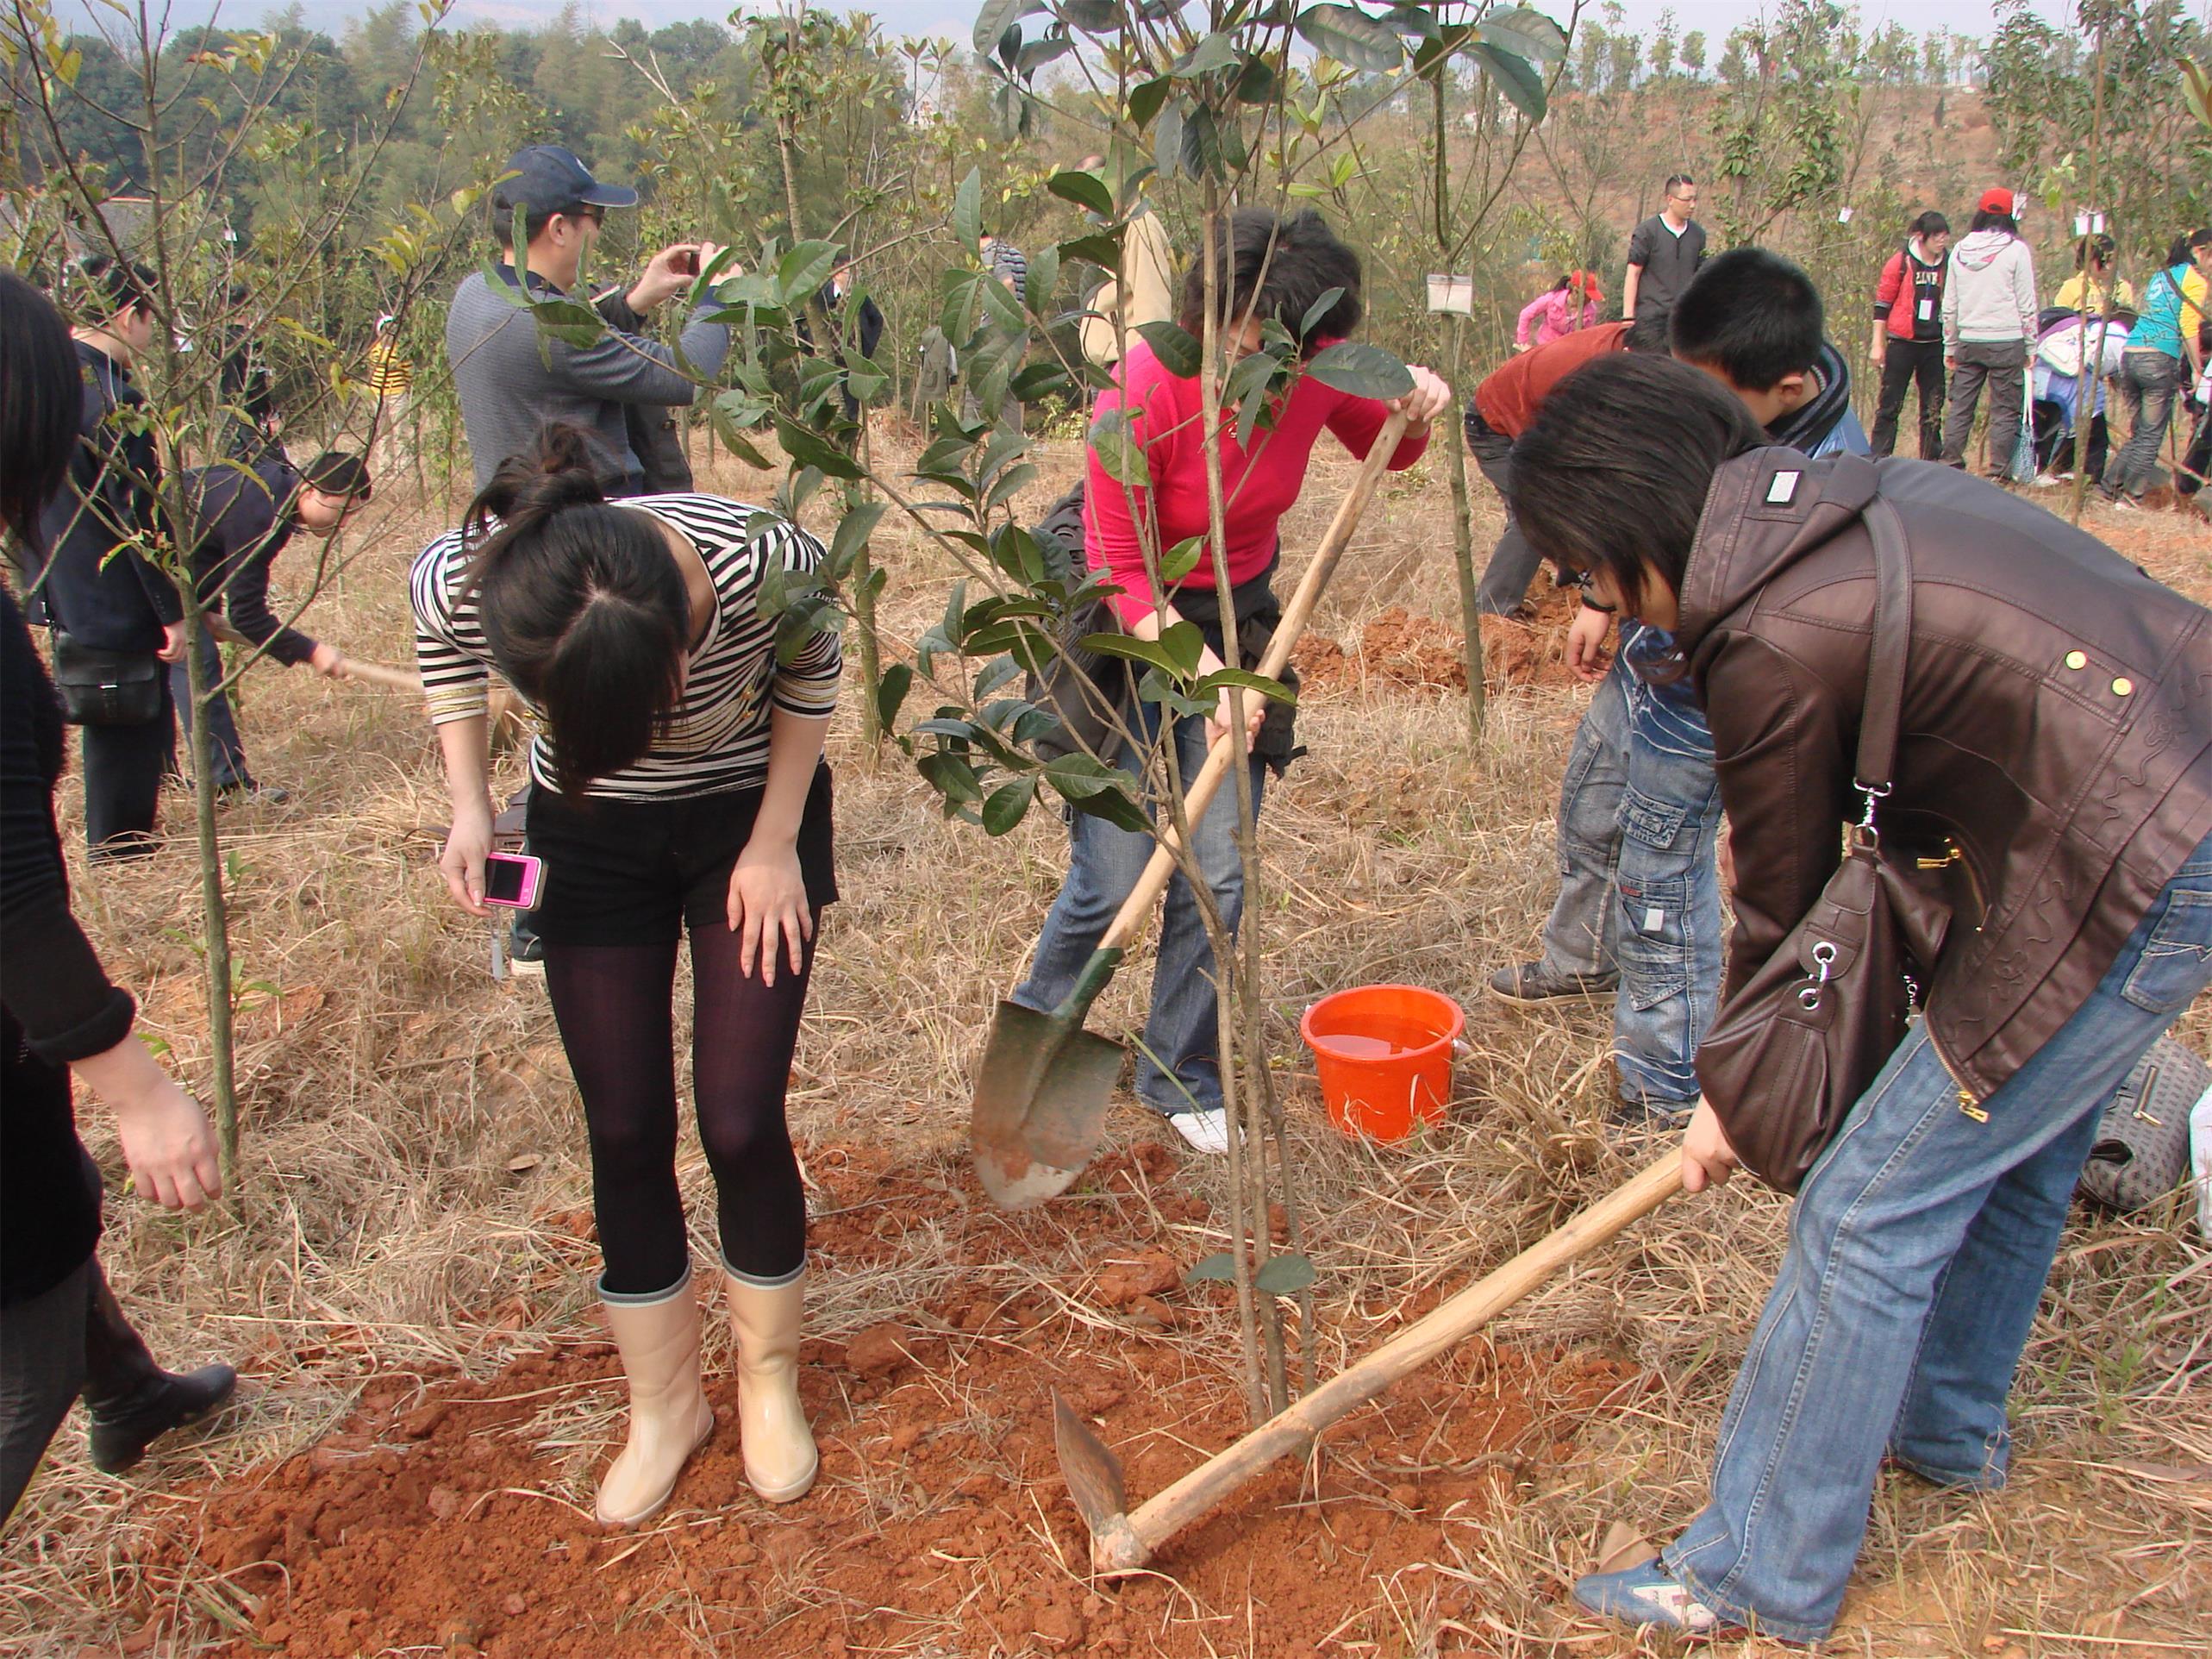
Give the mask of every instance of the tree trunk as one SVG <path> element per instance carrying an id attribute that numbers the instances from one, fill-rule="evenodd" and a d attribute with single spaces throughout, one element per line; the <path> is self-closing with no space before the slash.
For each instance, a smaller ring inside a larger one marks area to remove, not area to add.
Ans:
<path id="1" fill-rule="evenodd" d="M 185 658 L 191 714 L 190 749 L 205 947 L 203 957 L 212 1066 L 211 1092 L 220 1143 L 221 1173 L 225 1193 L 235 1213 L 243 1205 L 238 1179 L 240 1130 L 234 1076 L 234 994 L 222 851 L 218 832 L 212 734 L 205 712 L 210 692 L 203 654 L 189 648 Z M 184 604 L 187 638 L 196 645 L 207 623 L 190 575 L 173 579 Z"/>
<path id="2" fill-rule="evenodd" d="M 1449 457 L 1455 564 L 1464 629 L 1471 747 L 1480 748 L 1486 714 L 1486 692 L 1478 581 L 1474 566 L 1465 446 L 1459 434 L 1447 429 L 1445 438 Z M 1457 387 L 1464 359 L 1465 319 L 1455 314 L 1450 317 L 1451 351 L 1449 380 Z"/>

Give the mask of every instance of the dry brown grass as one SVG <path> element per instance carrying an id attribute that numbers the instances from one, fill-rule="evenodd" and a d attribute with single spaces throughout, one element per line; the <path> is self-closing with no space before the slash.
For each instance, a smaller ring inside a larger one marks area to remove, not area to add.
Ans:
<path id="1" fill-rule="evenodd" d="M 124 1481 L 91 1473 L 73 1425 L 6 1538 L 0 1574 L 0 1650 L 41 1656 L 109 1652 L 133 1631 L 155 1656 L 197 1653 L 241 1616 L 226 1583 L 157 1581 L 135 1553 L 166 1487 L 238 1474 L 308 1444 L 346 1412 L 366 1379 L 453 1365 L 482 1375 L 552 1332 L 589 1331 L 592 1253 L 568 1222 L 589 1200 L 577 1111 L 541 989 L 488 979 L 486 930 L 448 906 L 410 830 L 445 817 L 430 739 L 404 698 L 264 671 L 248 680 L 245 725 L 258 770 L 297 791 L 294 805 L 228 816 L 241 977 L 276 986 L 245 1019 L 243 1218 L 181 1222 L 118 1196 L 104 1252 L 111 1278 L 164 1355 L 232 1355 L 253 1376 L 252 1397 L 218 1433 Z M 1303 734 L 1312 752 L 1269 802 L 1260 926 L 1322 1295 L 1321 1366 L 1334 1370 L 1386 1335 L 1410 1302 L 1487 1268 L 1634 1168 L 1594 1128 L 1611 1098 L 1601 1017 L 1509 1013 L 1478 994 L 1483 974 L 1529 948 L 1550 894 L 1553 798 L 1578 696 L 1518 693 L 1497 700 L 1481 752 L 1468 754 L 1457 704 L 1376 688 L 1309 698 Z M 2212 1620 L 2212 1257 L 2171 1213 L 2128 1224 L 2080 1216 L 2068 1234 L 2015 1402 L 2022 1454 L 2006 1493 L 1966 1500 L 1886 1483 L 1837 1649 L 1866 1655 L 2197 1652 Z M 1433 1562 L 1378 1582 L 1347 1575 L 1335 1653 L 1576 1655 L 1647 1651 L 1570 1612 L 1562 1594 L 1616 1518 L 1660 1538 L 1693 1512 L 1721 1404 L 1778 1255 L 1784 1204 L 1743 1188 L 1676 1205 L 1523 1305 L 1493 1336 L 1622 1355 L 1662 1381 L 1656 1391 L 1560 1415 L 1567 1461 L 1522 1470 L 1499 1518 L 1439 1520 Z M 949 823 L 897 757 L 871 771 L 844 723 L 834 737 L 844 902 L 833 912 L 793 1087 L 792 1120 L 817 1161 L 850 1142 L 897 1147 L 913 1168 L 957 1180 L 969 1072 L 994 1000 L 1012 980 L 1061 873 L 1062 832 L 1042 813 L 1002 842 Z M 1295 1034 L 1296 1012 L 1322 992 L 1378 977 L 1428 983 L 1464 1002 L 1472 1045 L 1448 1127 L 1403 1149 L 1349 1144 L 1322 1126 Z M 79 912 L 189 1079 L 206 1074 L 190 854 L 178 848 L 134 869 L 75 872 Z M 1343 638 L 1385 604 L 1454 615 L 1443 482 L 1428 465 L 1390 485 L 1316 624 Z M 405 564 L 442 519 L 422 504 L 397 516 L 310 623 L 352 653 L 406 661 Z M 843 1336 L 921 1303 L 939 1260 L 924 1225 L 884 1266 L 816 1281 L 815 1328 Z M 555 1393 L 531 1429 L 560 1464 L 554 1493 L 579 1500 L 614 1426 L 611 1394 Z M 898 540 L 885 627 L 902 637 L 934 620 L 947 573 L 937 554 Z M 1075 1245 L 1037 1226 L 994 1272 L 1009 1296 L 1068 1284 Z M 2211 597 L 2200 531 L 2127 526 L 2128 552 Z M 1231 1387 L 1236 1345 L 1218 1314 L 1167 1335 L 1196 1384 Z M 1221 1653 L 1274 1653 L 1249 1608 L 1211 1607 L 1205 1629 Z M 1330 468 L 1286 529 L 1286 545 L 1310 548 L 1348 468 Z M 1084 1305 L 1061 1297 L 1053 1337 L 1070 1356 L 1109 1335 Z M 1004 1418 L 947 1384 L 943 1410 L 991 1446 Z M 1122 973 L 1092 1023 L 1127 1030 L 1147 976 Z M 1162 1221 L 1160 1235 L 1194 1257 L 1219 1244 L 1217 1226 Z M 802 1563 L 747 1592 L 763 1605 L 808 1595 Z M 705 1248 L 704 1168 L 687 1142 L 687 1186 Z M 106 1168 L 117 1168 L 109 1125 L 88 1110 L 86 1136 Z M 1226 1215 L 1221 1170 L 1184 1173 Z M 1448 1613 L 1442 1587 L 1474 1587 L 1480 1612 Z M 1133 1139 L 1147 1121 L 1127 1108 L 1114 1127 Z"/>

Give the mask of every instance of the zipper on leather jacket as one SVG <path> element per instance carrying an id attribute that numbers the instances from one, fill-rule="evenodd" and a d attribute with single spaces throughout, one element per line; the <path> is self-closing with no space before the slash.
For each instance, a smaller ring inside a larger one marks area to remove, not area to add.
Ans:
<path id="1" fill-rule="evenodd" d="M 1980 1104 L 1980 1099 L 1963 1078 L 1959 1068 L 1945 1051 L 1931 1024 L 1928 1029 L 1929 1044 L 1954 1086 L 1959 1110 L 1977 1123 L 1986 1124 L 1990 1121 L 1990 1113 Z"/>
<path id="2" fill-rule="evenodd" d="M 1970 859 L 1954 838 L 1945 837 L 1946 855 L 1942 857 L 1920 856 L 1915 859 L 1916 867 L 1922 871 L 1940 871 L 1955 865 L 1961 867 L 1980 914 L 1986 917 L 1987 908 L 1980 884 Z M 1979 1124 L 1989 1124 L 1991 1116 L 1964 1080 L 1959 1068 L 1945 1052 L 1931 1025 L 1928 1033 L 1930 1044 L 1955 1087 L 1959 1111 Z"/>
<path id="3" fill-rule="evenodd" d="M 1978 874 L 1962 847 L 1953 838 L 1946 836 L 1944 842 L 1946 855 L 1942 857 L 1919 856 L 1915 861 L 1916 867 L 1923 871 L 1940 871 L 1955 865 L 1961 867 L 1981 919 L 1987 917 L 1987 905 Z"/>

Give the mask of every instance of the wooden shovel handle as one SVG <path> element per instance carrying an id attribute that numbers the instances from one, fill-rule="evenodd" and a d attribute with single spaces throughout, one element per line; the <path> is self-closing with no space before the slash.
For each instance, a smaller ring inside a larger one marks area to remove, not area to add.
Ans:
<path id="1" fill-rule="evenodd" d="M 1680 1154 L 1671 1150 L 1628 1182 L 1451 1299 L 1366 1357 L 1178 1480 L 1127 1517 L 1128 1528 L 1111 1527 L 1093 1542 L 1097 1567 L 1104 1570 L 1128 1570 L 1142 1565 L 1158 1547 L 1284 1455 L 1304 1448 L 1322 1430 L 1472 1332 L 1577 1258 L 1614 1237 L 1678 1193 L 1682 1185 Z"/>
<path id="2" fill-rule="evenodd" d="M 1340 505 L 1315 556 L 1304 572 L 1256 670 L 1266 678 L 1278 678 L 1402 440 L 1408 423 L 1403 413 L 1392 413 L 1365 457 L 1355 481 Z M 1162 824 L 1158 845 L 1133 890 L 1100 940 L 1099 949 L 1124 949 L 1136 938 L 1174 873 L 1176 838 L 1172 825 Z M 1184 798 L 1185 822 L 1194 823 L 1203 817 L 1238 752 L 1237 734 L 1226 732 L 1213 746 L 1201 770 L 1190 783 Z M 1234 617 L 1224 625 L 1234 655 Z"/>

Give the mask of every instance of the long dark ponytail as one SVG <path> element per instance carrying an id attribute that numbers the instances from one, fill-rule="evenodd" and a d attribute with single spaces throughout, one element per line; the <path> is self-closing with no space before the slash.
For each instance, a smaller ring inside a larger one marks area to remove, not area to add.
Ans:
<path id="1" fill-rule="evenodd" d="M 590 433 L 571 423 L 544 427 L 532 452 L 505 460 L 468 509 L 463 531 L 478 550 L 463 592 L 474 593 L 496 667 L 546 717 L 557 786 L 566 793 L 637 762 L 668 724 L 681 698 L 690 631 L 690 602 L 683 576 L 655 520 L 606 502 L 597 473 L 603 458 Z"/>

